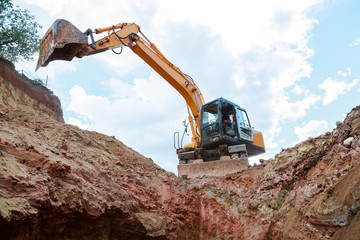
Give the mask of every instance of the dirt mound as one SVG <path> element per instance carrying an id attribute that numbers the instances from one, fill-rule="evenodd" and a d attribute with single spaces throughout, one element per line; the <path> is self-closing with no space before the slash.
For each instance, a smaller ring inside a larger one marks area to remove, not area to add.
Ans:
<path id="1" fill-rule="evenodd" d="M 0 78 L 0 199 L 0 217 L 1 239 L 54 239 L 61 237 L 72 239 L 84 239 L 85 235 L 92 239 L 100 239 L 106 236 L 110 239 L 142 239 L 146 236 L 165 236 L 170 224 L 166 222 L 169 218 L 167 208 L 161 204 L 167 201 L 176 181 L 176 176 L 161 169 L 149 159 L 132 150 L 114 138 L 94 132 L 84 131 L 75 126 L 64 124 L 61 118 L 45 105 L 41 103 L 12 84 L 15 79 Z M 19 78 L 16 72 L 10 72 L 5 77 Z M 42 87 L 34 86 L 34 91 L 41 91 Z M 9 67 L 2 65 L 2 70 Z"/>
<path id="2" fill-rule="evenodd" d="M 264 161 L 261 165 L 249 168 L 241 172 L 221 178 L 206 178 L 195 181 L 188 181 L 182 184 L 195 194 L 200 196 L 200 221 L 203 225 L 199 228 L 204 230 L 203 235 L 211 239 L 240 239 L 359 239 L 360 179 L 360 106 L 353 109 L 346 119 L 344 123 L 338 123 L 338 127 L 332 132 L 300 143 L 293 148 L 285 149 L 273 159 Z"/>
<path id="3" fill-rule="evenodd" d="M 360 216 L 360 107 L 353 108 L 343 123 L 339 123 L 334 131 L 298 144 L 294 148 L 285 149 L 274 158 L 261 164 L 224 177 L 205 177 L 194 179 L 180 179 L 157 166 L 154 162 L 131 149 L 113 137 L 94 132 L 82 130 L 74 126 L 65 124 L 59 114 L 60 105 L 53 104 L 53 100 L 39 100 L 38 94 L 32 95 L 20 81 L 10 65 L 0 60 L 0 230 L 0 239 L 358 239 Z M 50 96 L 40 99 L 56 99 L 40 86 L 33 85 L 33 91 Z"/>

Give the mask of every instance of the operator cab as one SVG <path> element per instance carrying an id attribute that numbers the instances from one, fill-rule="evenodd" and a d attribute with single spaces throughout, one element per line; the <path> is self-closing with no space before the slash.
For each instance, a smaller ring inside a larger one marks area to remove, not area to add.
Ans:
<path id="1" fill-rule="evenodd" d="M 227 145 L 229 146 L 242 144 L 246 144 L 249 152 L 249 146 L 251 146 L 254 140 L 253 130 L 252 129 L 246 111 L 236 104 L 223 98 L 219 98 L 204 105 L 201 110 L 201 119 L 200 126 L 202 139 L 201 144 L 201 148 L 206 149 L 214 149 L 221 145 Z"/>

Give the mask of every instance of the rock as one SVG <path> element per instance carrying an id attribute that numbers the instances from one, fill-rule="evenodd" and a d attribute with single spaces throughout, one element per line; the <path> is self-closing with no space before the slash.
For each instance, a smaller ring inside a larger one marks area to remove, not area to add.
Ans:
<path id="1" fill-rule="evenodd" d="M 274 186 L 278 184 L 280 182 L 284 180 L 280 177 L 275 177 L 272 182 L 272 186 L 273 184 Z"/>
<path id="2" fill-rule="evenodd" d="M 62 140 L 61 148 L 66 151 L 68 150 L 68 147 L 65 141 L 65 139 Z"/>
<path id="3" fill-rule="evenodd" d="M 352 142 L 354 139 L 353 137 L 348 137 L 348 138 L 344 140 L 343 144 L 348 147 L 350 147 Z"/>
<path id="4" fill-rule="evenodd" d="M 339 169 L 338 171 L 337 169 L 333 171 L 334 175 L 339 178 L 340 176 L 341 178 L 341 172 L 340 174 Z"/>
<path id="5" fill-rule="evenodd" d="M 327 164 L 325 162 L 321 162 L 319 165 L 319 169 L 321 170 L 325 170 L 327 168 Z"/>

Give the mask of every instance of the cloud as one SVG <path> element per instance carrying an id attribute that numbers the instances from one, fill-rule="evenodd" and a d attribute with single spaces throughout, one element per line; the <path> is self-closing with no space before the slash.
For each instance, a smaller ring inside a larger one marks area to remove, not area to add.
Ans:
<path id="1" fill-rule="evenodd" d="M 359 79 L 355 79 L 350 83 L 346 83 L 346 81 L 341 81 L 330 77 L 326 79 L 325 78 L 324 82 L 318 85 L 318 88 L 323 90 L 325 91 L 325 95 L 323 98 L 323 104 L 326 105 L 337 99 L 339 95 L 344 94 L 348 92 L 359 83 Z"/>
<path id="2" fill-rule="evenodd" d="M 352 41 L 349 45 L 351 47 L 352 47 L 356 46 L 360 44 L 360 38 L 356 38 L 356 39 Z"/>
<path id="3" fill-rule="evenodd" d="M 114 54 L 110 51 L 105 53 L 94 56 L 96 58 L 100 61 L 104 62 L 106 65 L 106 69 L 107 69 L 113 72 L 119 77 L 123 77 L 135 70 L 143 69 L 145 68 L 140 68 L 145 65 L 140 58 L 136 55 L 129 49 L 125 47 L 124 46 L 123 52 L 119 55 Z M 115 49 L 115 51 L 119 52 L 119 49 Z M 123 63 L 126 62 L 126 64 Z"/>
<path id="4" fill-rule="evenodd" d="M 308 123 L 304 122 L 302 124 L 300 128 L 300 126 L 296 126 L 294 129 L 295 133 L 300 141 L 304 141 L 305 140 L 309 137 L 315 137 L 320 135 L 328 131 L 328 123 L 324 120 L 319 120 L 321 121 L 315 120 L 310 120 Z"/>
<path id="5" fill-rule="evenodd" d="M 66 0 L 59 1 L 45 0 L 23 0 L 25 3 L 38 6 L 43 9 L 47 11 L 52 16 L 56 16 L 54 15 L 58 14 L 64 10 L 65 6 L 69 4 L 72 1 Z"/>
<path id="6" fill-rule="evenodd" d="M 83 124 L 83 122 L 77 119 L 70 117 L 68 121 L 68 124 L 71 124 L 77 126 L 82 129 L 86 130 L 90 130 L 91 128 L 91 126 L 86 124 Z"/>
<path id="7" fill-rule="evenodd" d="M 351 75 L 352 72 L 351 71 L 350 67 L 347 67 L 347 71 L 346 72 L 338 71 L 338 75 L 343 76 L 341 77 L 346 77 Z"/>
<path id="8" fill-rule="evenodd" d="M 300 118 L 305 116 L 308 109 L 312 106 L 318 101 L 320 100 L 320 96 L 315 95 L 311 95 L 311 96 L 303 98 L 302 100 L 297 100 L 299 101 L 293 102 L 283 101 L 283 103 L 279 105 L 278 109 L 276 110 L 281 119 L 285 120 L 288 119 L 296 120 Z"/>
<path id="9" fill-rule="evenodd" d="M 212 1 L 200 0 L 195 2 L 190 0 L 179 1 L 175 1 L 158 0 L 158 6 L 155 21 L 160 24 L 160 28 L 168 20 L 180 22 L 192 25 L 199 25 L 209 27 L 214 35 L 220 34 L 225 47 L 235 55 L 242 53 L 255 46 L 266 49 L 270 49 L 280 45 L 278 43 L 284 43 L 295 46 L 305 47 L 307 40 L 306 32 L 312 27 L 316 20 L 311 18 L 307 18 L 305 14 L 306 10 L 318 3 L 323 1 L 285 1 L 281 0 L 275 1 L 260 1 L 262 0 L 249 1 L 245 4 L 235 0 L 227 1 L 226 4 L 220 4 L 216 1 Z M 200 9 L 204 10 L 199 14 Z M 171 9 L 176 9 L 176 11 L 171 11 Z M 203 7 L 206 6 L 206 11 Z"/>
<path id="10" fill-rule="evenodd" d="M 293 92 L 297 95 L 299 95 L 303 93 L 305 91 L 300 87 L 301 86 L 295 85 L 292 91 Z"/>

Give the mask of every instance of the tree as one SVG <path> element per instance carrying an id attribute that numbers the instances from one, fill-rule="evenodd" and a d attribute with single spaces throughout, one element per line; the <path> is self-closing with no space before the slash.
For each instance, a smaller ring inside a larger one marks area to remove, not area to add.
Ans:
<path id="1" fill-rule="evenodd" d="M 30 15 L 28 10 L 22 10 L 14 7 L 10 0 L 1 0 L 0 11 L 0 56 L 9 60 L 9 61 L 16 62 L 23 59 L 26 60 L 31 60 L 33 59 L 32 55 L 39 50 L 39 44 L 41 40 L 38 34 L 38 29 L 42 28 L 39 24 L 34 21 L 34 17 Z"/>

